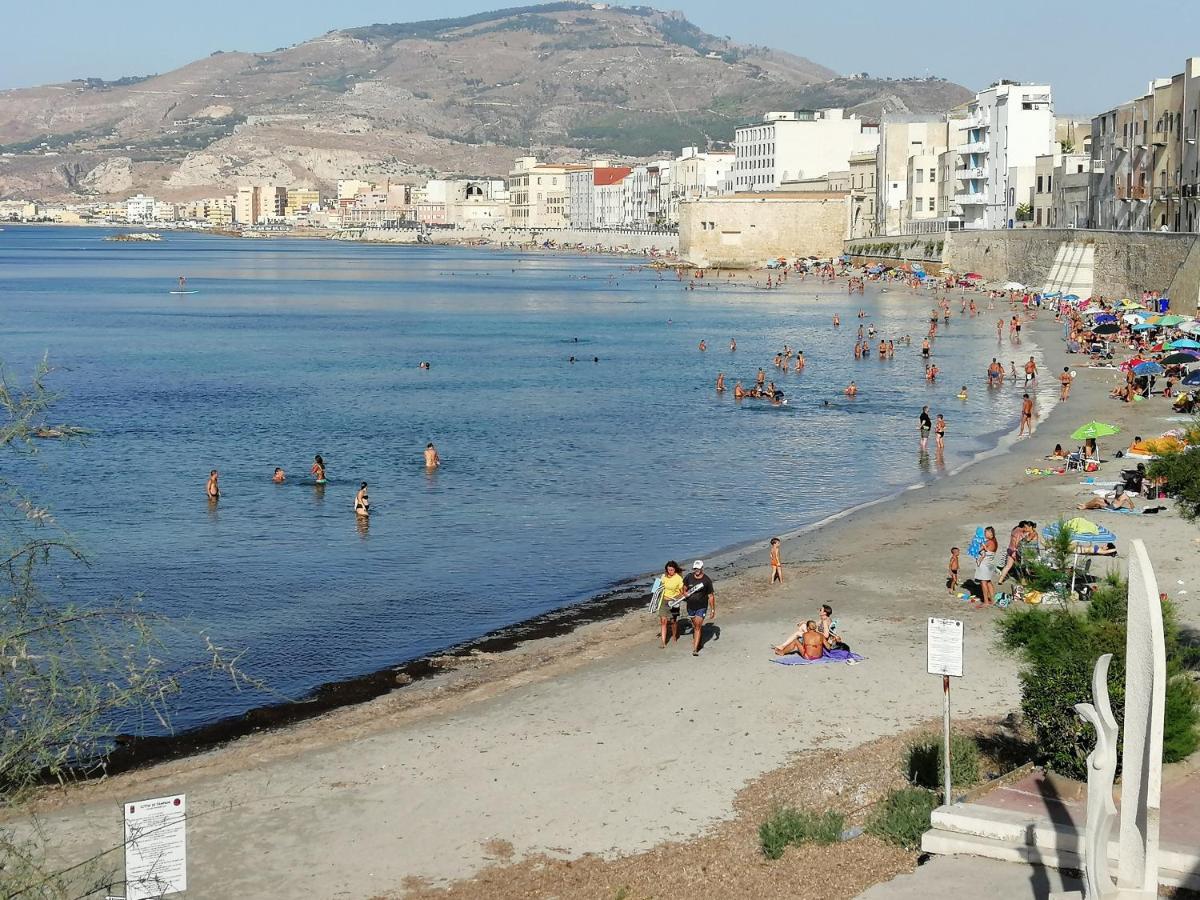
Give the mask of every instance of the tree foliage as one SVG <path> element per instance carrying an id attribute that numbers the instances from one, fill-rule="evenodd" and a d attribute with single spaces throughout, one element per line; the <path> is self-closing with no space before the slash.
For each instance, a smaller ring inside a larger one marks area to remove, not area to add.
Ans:
<path id="1" fill-rule="evenodd" d="M 1177 509 L 1181 516 L 1192 523 L 1200 520 L 1200 448 L 1192 447 L 1186 450 L 1166 452 L 1151 462 L 1147 472 L 1152 479 L 1165 479 L 1169 494 L 1173 497 Z"/>

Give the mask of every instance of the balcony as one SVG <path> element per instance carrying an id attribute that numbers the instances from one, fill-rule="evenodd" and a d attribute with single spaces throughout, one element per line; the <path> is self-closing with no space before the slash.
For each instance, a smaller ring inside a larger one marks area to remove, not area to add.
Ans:
<path id="1" fill-rule="evenodd" d="M 954 203 L 961 206 L 968 206 L 987 205 L 987 197 L 983 192 L 960 194 L 954 196 Z"/>
<path id="2" fill-rule="evenodd" d="M 985 154 L 989 152 L 989 144 L 985 141 L 977 141 L 964 144 L 956 148 L 957 153 L 965 155 L 972 154 Z"/>
<path id="3" fill-rule="evenodd" d="M 986 170 L 982 167 L 968 167 L 966 168 L 956 169 L 954 173 L 954 177 L 959 180 L 981 180 L 987 178 Z"/>
<path id="4" fill-rule="evenodd" d="M 967 130 L 979 128 L 989 128 L 989 122 L 982 114 L 976 113 L 958 121 L 958 126 L 959 130 Z"/>

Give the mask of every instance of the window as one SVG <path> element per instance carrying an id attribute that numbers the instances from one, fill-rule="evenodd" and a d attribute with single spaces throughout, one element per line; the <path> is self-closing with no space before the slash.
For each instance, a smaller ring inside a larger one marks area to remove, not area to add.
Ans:
<path id="1" fill-rule="evenodd" d="M 917 197 L 915 200 L 915 212 L 923 212 L 923 198 Z"/>
<path id="2" fill-rule="evenodd" d="M 924 170 L 919 168 L 915 170 L 915 174 L 914 181 L 919 182 L 923 181 L 924 177 Z"/>
<path id="3" fill-rule="evenodd" d="M 930 196 L 929 201 L 928 211 L 932 214 L 936 212 L 936 203 L 935 198 L 931 197 Z"/>
<path id="4" fill-rule="evenodd" d="M 935 183 L 936 179 L 936 170 L 931 168 L 929 171 L 929 183 Z"/>
<path id="5" fill-rule="evenodd" d="M 1052 193 L 1053 189 L 1052 182 L 1053 182 L 1053 178 L 1052 174 L 1047 176 L 1046 191 L 1048 193 Z"/>
<path id="6" fill-rule="evenodd" d="M 1038 175 L 1036 181 L 1036 193 L 1043 194 L 1043 176 Z"/>
<path id="7" fill-rule="evenodd" d="M 1039 226 L 1042 224 L 1042 208 L 1038 207 L 1035 211 L 1035 224 Z"/>

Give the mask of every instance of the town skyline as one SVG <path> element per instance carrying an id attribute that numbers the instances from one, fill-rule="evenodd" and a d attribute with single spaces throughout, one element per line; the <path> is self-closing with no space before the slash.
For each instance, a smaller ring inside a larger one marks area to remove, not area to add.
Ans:
<path id="1" fill-rule="evenodd" d="M 684 0 L 656 7 L 678 9 L 699 27 L 741 43 L 766 46 L 805 57 L 845 75 L 865 70 L 878 77 L 938 76 L 977 91 L 1000 79 L 1054 83 L 1059 116 L 1089 116 L 1158 76 L 1161 59 L 1191 56 L 1188 44 L 1200 22 L 1200 10 L 1185 0 L 1164 0 L 1159 5 L 1162 18 L 1177 25 L 1156 35 L 1153 53 L 1130 54 L 1118 65 L 1098 68 L 1084 64 L 1079 53 L 1064 53 L 1064 38 L 1074 47 L 1095 46 L 1108 32 L 1113 16 L 1127 12 L 1116 0 L 1097 0 L 1086 17 L 1024 0 L 1009 5 L 1006 15 L 988 23 L 986 42 L 1000 52 L 961 52 L 967 28 L 955 17 L 937 17 L 932 9 L 908 14 L 910 24 L 924 15 L 912 41 L 882 39 L 872 30 L 894 10 L 885 0 L 863 0 L 852 8 L 810 8 L 801 18 L 790 14 L 779 0 L 751 0 L 735 8 L 710 0 Z M 429 18 L 422 5 L 364 0 L 334 8 L 306 0 L 286 4 L 272 0 L 248 7 L 218 0 L 195 12 L 172 9 L 169 17 L 145 0 L 128 0 L 118 23 L 107 6 L 72 10 L 71 25 L 65 29 L 53 5 L 23 7 L 9 12 L 14 32 L 24 36 L 0 62 L 0 91 L 93 77 L 106 79 L 164 73 L 219 51 L 265 52 L 314 39 L 329 31 L 381 22 L 418 21 Z M 438 9 L 447 18 L 513 6 L 496 0 L 446 0 Z M 113 54 L 110 40 L 96 40 L 118 25 L 140 47 L 137 56 Z"/>

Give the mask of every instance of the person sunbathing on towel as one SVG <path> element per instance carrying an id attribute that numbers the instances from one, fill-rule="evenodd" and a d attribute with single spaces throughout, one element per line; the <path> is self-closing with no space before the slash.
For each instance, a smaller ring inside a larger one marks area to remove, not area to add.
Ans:
<path id="1" fill-rule="evenodd" d="M 822 656 L 825 644 L 824 636 L 818 631 L 814 621 L 809 620 L 805 623 L 803 631 L 798 630 L 787 642 L 780 646 L 774 648 L 775 655 L 784 656 L 793 653 L 798 653 L 806 659 L 815 660 Z"/>
<path id="2" fill-rule="evenodd" d="M 1134 506 L 1130 495 L 1126 493 L 1123 486 L 1118 485 L 1110 492 L 1101 497 L 1097 496 L 1090 499 L 1083 504 L 1076 507 L 1080 510 L 1094 510 L 1105 509 L 1109 510 L 1126 509 L 1133 510 Z"/>

